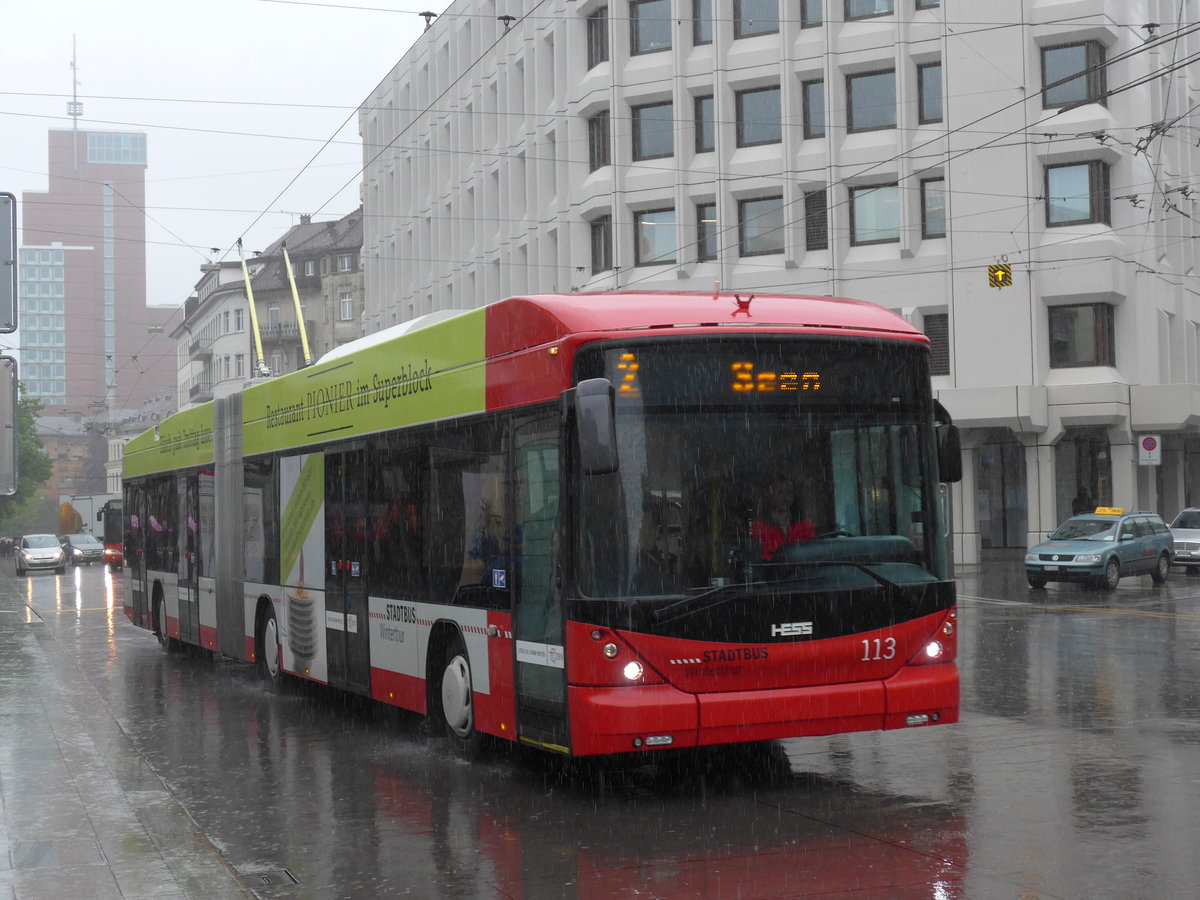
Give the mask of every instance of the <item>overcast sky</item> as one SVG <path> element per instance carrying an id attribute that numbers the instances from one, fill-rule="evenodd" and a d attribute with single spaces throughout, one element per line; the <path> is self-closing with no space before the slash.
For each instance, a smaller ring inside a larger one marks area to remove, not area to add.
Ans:
<path id="1" fill-rule="evenodd" d="M 172 0 L 37 0 L 4 4 L 0 77 L 0 191 L 16 194 L 47 188 L 47 131 L 72 127 L 66 111 L 72 88 L 72 45 L 74 39 L 82 130 L 139 131 L 148 135 L 146 169 L 148 301 L 151 305 L 180 305 L 192 290 L 209 247 L 231 248 L 242 234 L 247 251 L 263 248 L 298 221 L 298 213 L 317 213 L 316 222 L 339 217 L 357 208 L 361 155 L 355 110 L 423 32 L 422 9 L 444 10 L 446 1 L 403 0 L 351 6 L 346 0 L 326 3 L 295 0 L 207 0 L 200 4 Z"/>

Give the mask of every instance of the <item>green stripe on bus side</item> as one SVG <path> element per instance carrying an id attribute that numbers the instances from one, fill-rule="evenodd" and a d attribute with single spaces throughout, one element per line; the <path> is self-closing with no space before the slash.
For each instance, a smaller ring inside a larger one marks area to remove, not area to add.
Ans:
<path id="1" fill-rule="evenodd" d="M 243 396 L 243 448 L 246 456 L 340 440 L 417 423 L 483 411 L 486 405 L 485 312 L 480 308 L 343 357 L 247 388 Z"/>
<path id="2" fill-rule="evenodd" d="M 133 477 L 210 464 L 214 461 L 213 430 L 213 403 L 207 403 L 169 416 L 153 428 L 131 439 L 124 448 L 123 461 L 124 478 Z"/>

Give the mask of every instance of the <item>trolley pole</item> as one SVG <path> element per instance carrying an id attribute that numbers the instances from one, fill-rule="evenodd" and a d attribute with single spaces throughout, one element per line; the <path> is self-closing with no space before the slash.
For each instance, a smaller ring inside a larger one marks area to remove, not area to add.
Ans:
<path id="1" fill-rule="evenodd" d="M 269 377 L 271 373 L 266 363 L 263 352 L 260 330 L 250 278 L 244 254 L 242 240 L 239 236 L 237 240 L 237 246 L 241 263 L 247 297 L 254 340 L 256 357 L 256 368 L 260 377 Z"/>
<path id="2" fill-rule="evenodd" d="M 305 367 L 311 366 L 312 360 L 306 330 L 306 324 L 304 320 L 297 288 L 294 276 L 294 272 L 286 246 L 286 242 L 282 243 L 283 256 L 293 300 L 302 346 Z"/>

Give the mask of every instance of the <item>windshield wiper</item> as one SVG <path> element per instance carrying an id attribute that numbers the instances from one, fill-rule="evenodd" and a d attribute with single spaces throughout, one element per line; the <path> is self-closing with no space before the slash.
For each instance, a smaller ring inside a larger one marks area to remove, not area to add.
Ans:
<path id="1" fill-rule="evenodd" d="M 749 589 L 784 586 L 798 582 L 800 578 L 785 578 L 779 580 L 759 581 L 719 586 L 660 608 L 650 614 L 651 624 L 660 624 L 689 616 L 729 601 L 737 588 L 743 593 Z M 820 568 L 849 567 L 857 569 L 885 588 L 891 588 L 902 594 L 906 592 L 904 587 L 869 568 L 876 564 L 837 560 L 809 560 L 811 561 L 782 563 L 778 565 L 794 568 Z M 705 599 L 713 602 L 704 603 Z"/>

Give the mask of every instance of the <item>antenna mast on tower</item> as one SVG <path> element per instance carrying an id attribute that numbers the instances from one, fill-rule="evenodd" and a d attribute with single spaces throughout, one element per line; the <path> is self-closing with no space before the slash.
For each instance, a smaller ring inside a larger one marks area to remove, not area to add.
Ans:
<path id="1" fill-rule="evenodd" d="M 73 120 L 73 163 L 75 171 L 78 171 L 78 118 L 83 115 L 83 104 L 77 98 L 77 89 L 79 85 L 76 52 L 75 37 L 73 33 L 72 42 L 72 58 L 70 65 L 72 72 L 72 99 L 67 104 L 67 113 Z"/>

